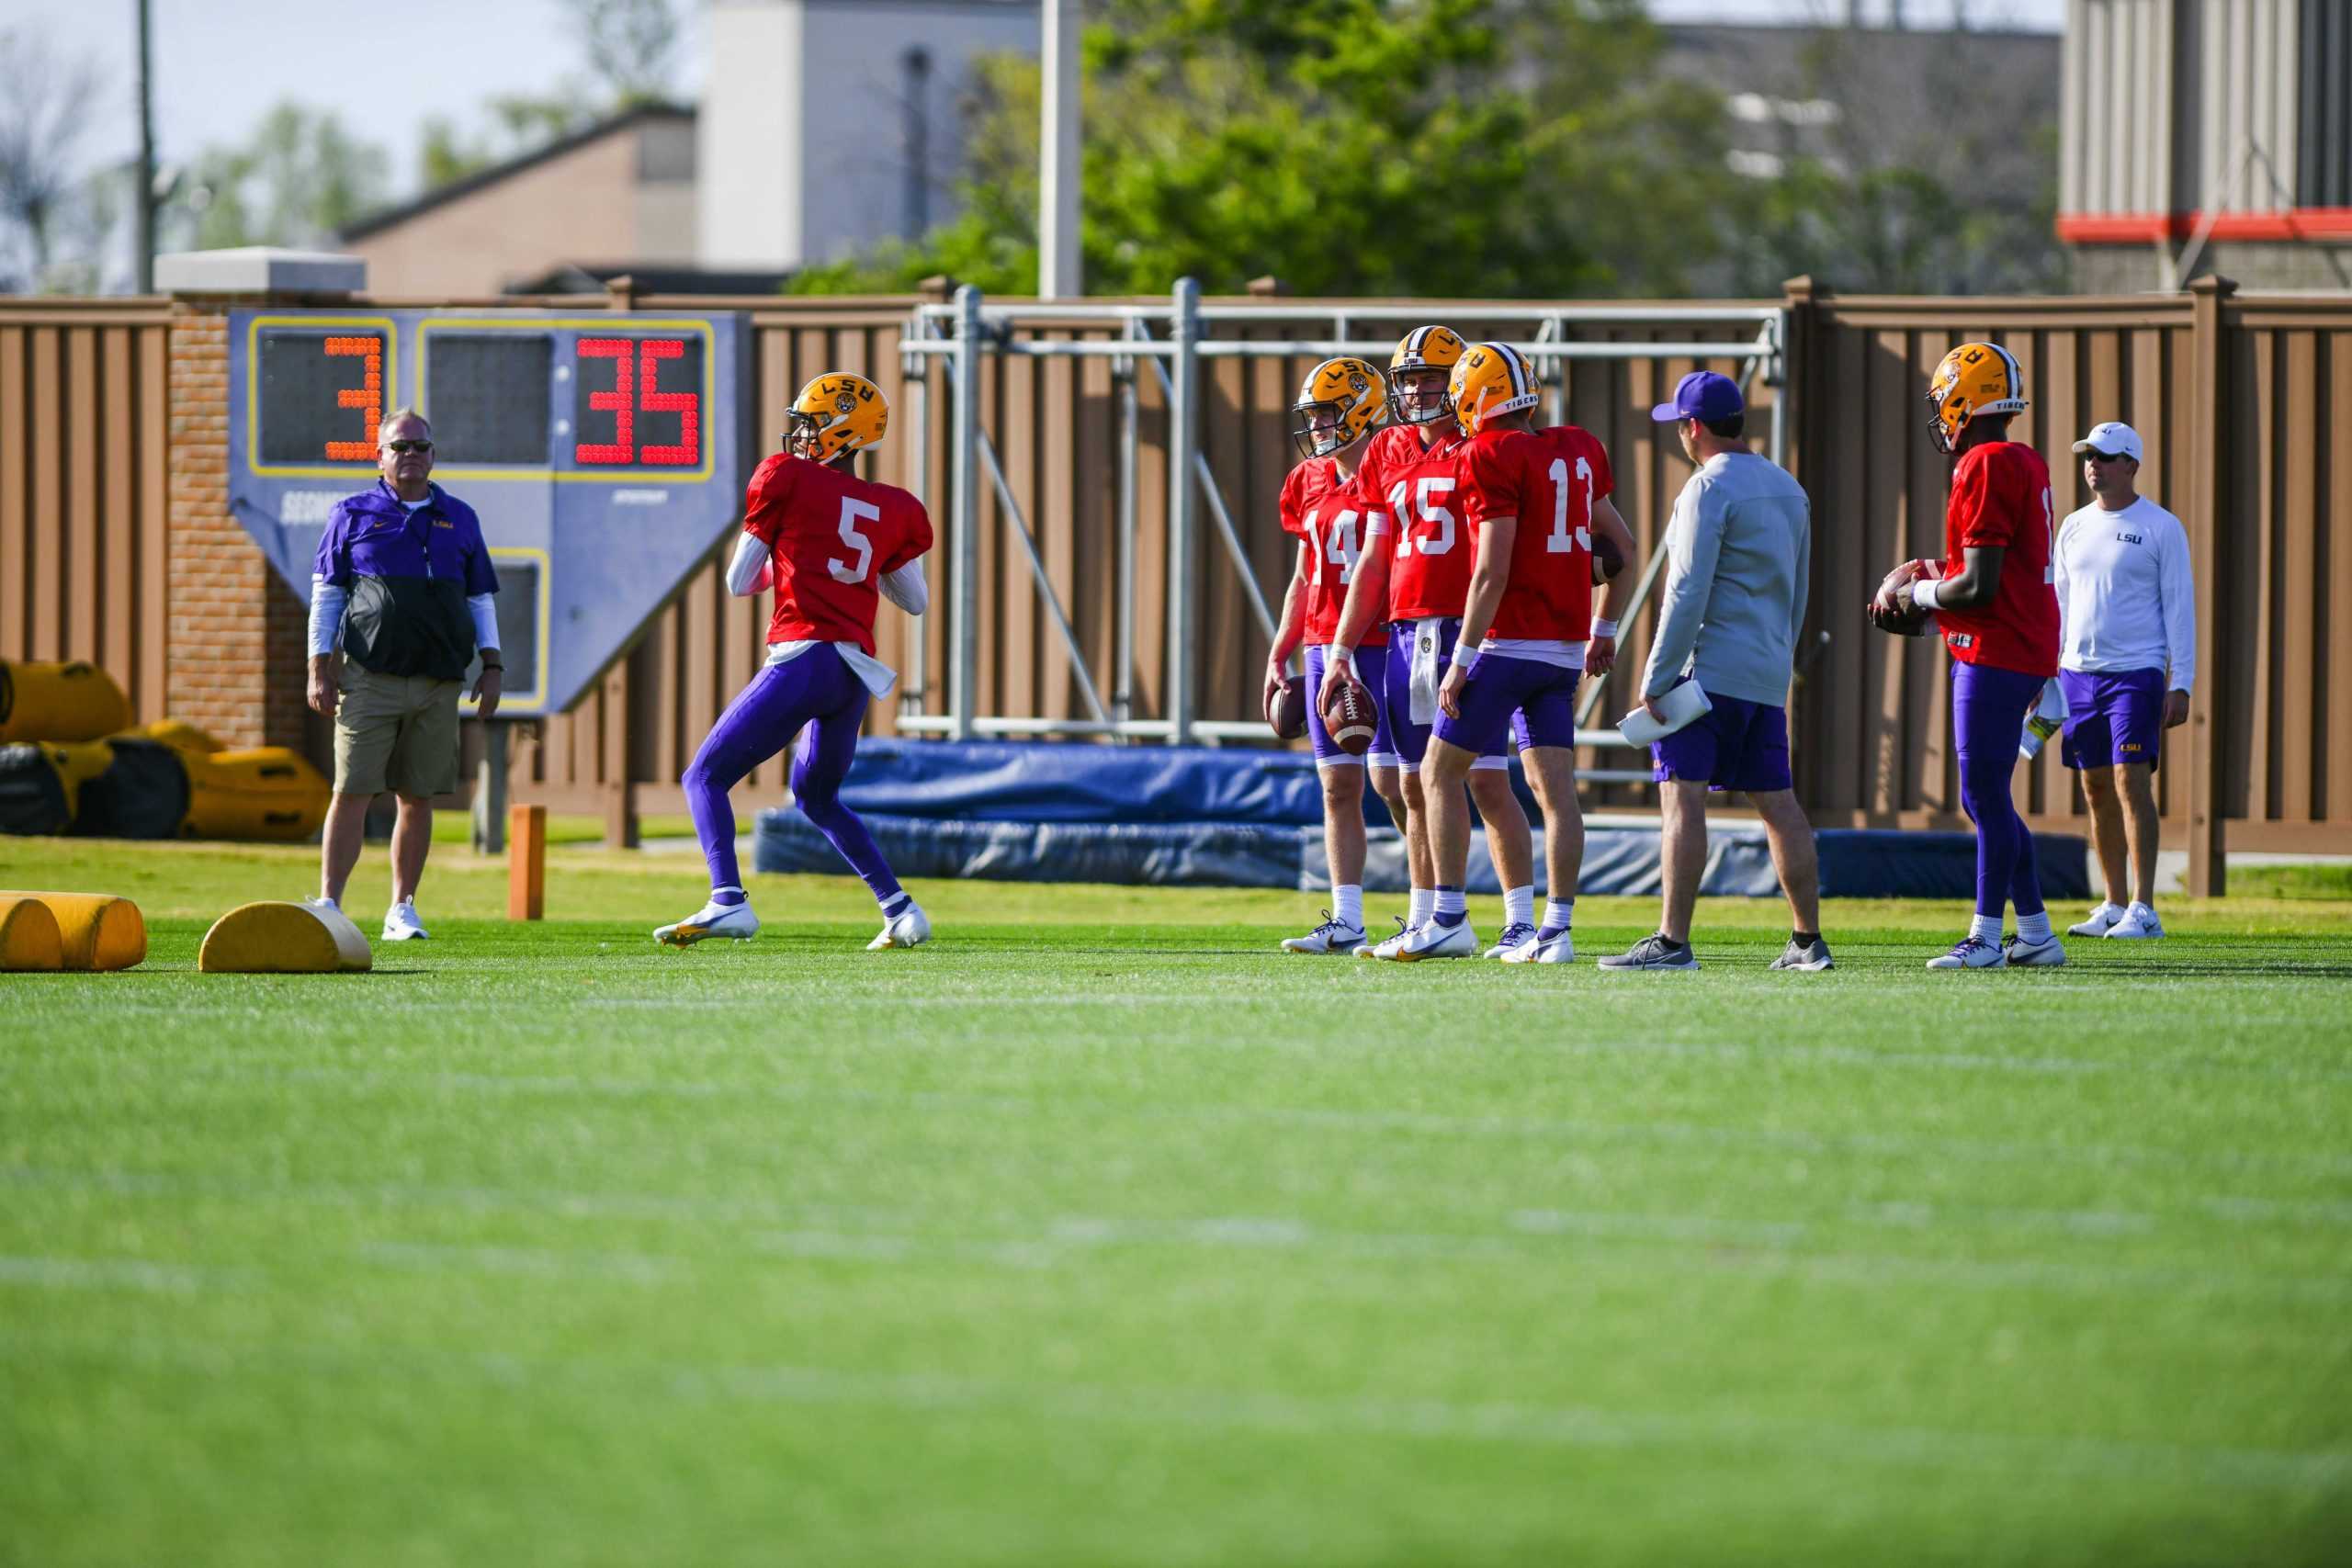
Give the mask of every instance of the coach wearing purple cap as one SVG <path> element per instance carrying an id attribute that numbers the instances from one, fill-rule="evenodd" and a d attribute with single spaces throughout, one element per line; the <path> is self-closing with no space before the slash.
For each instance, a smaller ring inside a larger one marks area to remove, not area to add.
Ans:
<path id="1" fill-rule="evenodd" d="M 1819 930 L 1816 857 L 1812 828 L 1793 794 L 1785 713 L 1796 640 L 1806 605 L 1810 546 L 1809 498 L 1789 473 L 1745 446 L 1745 403 L 1737 385 L 1718 373 L 1696 370 L 1681 378 L 1673 400 L 1653 409 L 1654 421 L 1676 423 L 1684 451 L 1697 468 L 1677 499 L 1668 534 L 1669 565 L 1641 694 L 1654 716 L 1667 719 L 1658 699 L 1679 683 L 1695 682 L 1711 705 L 1707 711 L 1652 746 L 1661 803 L 1663 913 L 1660 930 L 1623 954 L 1600 960 L 1604 971 L 1698 968 L 1689 926 L 1707 852 L 1706 807 L 1709 791 L 1745 791 L 1763 819 L 1776 872 L 1792 914 L 1792 937 L 1773 969 L 1819 971 L 1833 965 Z"/>

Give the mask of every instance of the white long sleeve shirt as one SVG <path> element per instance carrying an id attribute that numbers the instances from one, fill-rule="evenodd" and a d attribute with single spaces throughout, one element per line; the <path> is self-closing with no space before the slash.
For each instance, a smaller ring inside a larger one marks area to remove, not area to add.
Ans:
<path id="1" fill-rule="evenodd" d="M 2107 511 L 2095 502 L 2070 514 L 2062 524 L 2052 554 L 2052 580 L 2062 615 L 2061 669 L 2091 673 L 2166 669 L 2169 690 L 2190 691 L 2196 672 L 2196 604 L 2186 530 L 2175 515 L 2143 496 L 2120 511 Z"/>

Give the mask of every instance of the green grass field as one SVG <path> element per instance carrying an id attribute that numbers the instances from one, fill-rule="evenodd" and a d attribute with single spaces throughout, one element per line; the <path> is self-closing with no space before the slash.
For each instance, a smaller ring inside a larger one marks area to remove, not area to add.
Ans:
<path id="1" fill-rule="evenodd" d="M 565 849 L 551 855 L 550 922 L 506 925 L 501 869 L 443 849 L 425 883 L 434 943 L 383 949 L 365 977 L 212 977 L 192 972 L 206 918 L 237 901 L 309 892 L 311 852 L 0 840 L 0 885 L 121 890 L 151 911 L 151 962 L 124 976 L 0 977 L 0 1562 L 11 1564 L 2324 1562 L 2352 1552 L 2352 907 L 2250 901 L 2169 905 L 2163 945 L 2076 942 L 2069 970 L 1930 977 L 1919 964 L 1959 933 L 1958 907 L 1848 903 L 1827 911 L 1838 973 L 1768 975 L 1785 927 L 1775 905 L 1704 907 L 1697 976 L 1285 958 L 1272 945 L 1315 913 L 1302 896 L 922 884 L 940 937 L 922 951 L 866 954 L 872 904 L 846 879 L 762 879 L 758 942 L 664 953 L 646 931 L 699 901 L 697 860 Z M 1649 901 L 1587 899 L 1578 919 L 1589 956 L 1649 930 Z M 349 902 L 370 927 L 384 891 L 375 846 Z"/>

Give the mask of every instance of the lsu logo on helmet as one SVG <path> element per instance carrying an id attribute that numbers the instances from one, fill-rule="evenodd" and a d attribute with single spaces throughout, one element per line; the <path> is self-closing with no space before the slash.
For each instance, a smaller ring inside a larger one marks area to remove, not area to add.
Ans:
<path id="1" fill-rule="evenodd" d="M 1303 458 L 1317 458 L 1344 448 L 1385 421 L 1388 391 L 1381 375 L 1368 362 L 1352 356 L 1322 361 L 1306 378 L 1292 411 L 1296 419 L 1291 434 Z"/>
<path id="2" fill-rule="evenodd" d="M 876 445 L 886 435 L 889 412 L 887 400 L 876 384 L 853 372 L 829 372 L 805 384 L 792 404 L 786 446 L 792 454 L 821 462 Z"/>
<path id="3" fill-rule="evenodd" d="M 1422 425 L 1448 416 L 1452 412 L 1450 400 L 1442 393 L 1431 394 L 1422 391 L 1419 384 L 1427 378 L 1415 373 L 1432 371 L 1450 373 L 1464 352 L 1464 339 L 1443 325 L 1427 325 L 1406 334 L 1393 353 L 1389 373 L 1391 415 L 1399 423 Z"/>
<path id="4" fill-rule="evenodd" d="M 2021 371 L 2014 356 L 1997 344 L 1973 341 L 1956 346 L 1941 360 L 1932 376 L 1926 397 L 1931 407 L 1930 434 L 1939 449 L 1948 455 L 1955 450 L 1961 434 L 1975 417 L 2018 413 L 2028 407 Z"/>
<path id="5" fill-rule="evenodd" d="M 1494 419 L 1537 405 L 1541 385 L 1532 366 L 1521 353 L 1502 344 L 1488 342 L 1471 346 L 1453 365 L 1447 393 L 1463 434 L 1474 437 Z"/>

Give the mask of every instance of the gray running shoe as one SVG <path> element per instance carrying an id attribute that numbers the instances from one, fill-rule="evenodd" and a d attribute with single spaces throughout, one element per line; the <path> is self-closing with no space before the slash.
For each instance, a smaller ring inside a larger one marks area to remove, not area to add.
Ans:
<path id="1" fill-rule="evenodd" d="M 1781 954 L 1769 966 L 1773 970 L 1791 970 L 1807 972 L 1820 972 L 1834 968 L 1834 960 L 1825 941 L 1817 937 L 1809 944 L 1802 944 L 1792 937 Z"/>
<path id="2" fill-rule="evenodd" d="M 1601 957 L 1597 966 L 1603 971 L 1624 972 L 1642 970 L 1672 971 L 1693 971 L 1701 967 L 1695 953 L 1688 944 L 1673 945 L 1661 934 L 1654 934 L 1644 938 L 1624 953 Z"/>

